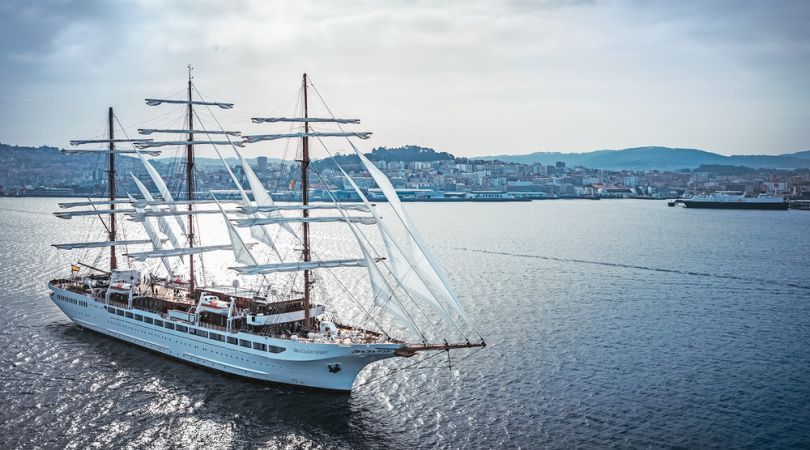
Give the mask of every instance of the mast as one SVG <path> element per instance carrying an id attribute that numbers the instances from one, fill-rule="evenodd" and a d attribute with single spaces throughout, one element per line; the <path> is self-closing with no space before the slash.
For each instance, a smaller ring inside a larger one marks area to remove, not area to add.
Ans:
<path id="1" fill-rule="evenodd" d="M 194 191 L 193 174 L 194 163 L 193 138 L 193 116 L 192 95 L 192 79 L 191 72 L 192 68 L 189 64 L 188 69 L 188 119 L 189 129 L 187 151 L 187 162 L 186 166 L 187 172 L 187 181 L 188 209 L 189 213 L 188 218 L 188 245 L 190 249 L 194 246 L 193 212 L 193 195 Z M 194 298 L 195 283 L 194 260 L 193 254 L 189 254 L 189 279 L 190 287 L 189 294 Z"/>
<path id="2" fill-rule="evenodd" d="M 109 230 L 109 241 L 116 241 L 115 202 L 115 160 L 114 145 L 113 108 L 109 106 L 108 115 L 109 137 L 109 148 L 110 152 L 108 158 L 109 165 L 108 170 L 108 180 L 109 198 L 111 202 L 110 209 L 111 211 L 109 221 L 110 225 Z M 117 269 L 116 247 L 113 244 L 110 248 L 110 270 L 112 271 Z"/>
<path id="3" fill-rule="evenodd" d="M 308 138 L 306 135 L 309 131 L 309 124 L 305 120 L 304 125 L 304 136 L 302 142 L 301 176 L 302 180 L 302 205 L 308 205 L 308 175 L 309 157 Z M 304 322 L 305 328 L 309 328 L 311 324 L 310 309 L 310 270 L 304 270 L 304 299 L 303 304 L 305 317 Z M 303 221 L 303 260 L 308 263 L 311 260 L 309 235 L 309 222 Z M 303 75 L 303 106 L 304 118 L 308 118 L 307 81 L 307 76 L 305 72 Z M 305 207 L 302 212 L 304 218 L 309 217 L 309 210 Z"/>

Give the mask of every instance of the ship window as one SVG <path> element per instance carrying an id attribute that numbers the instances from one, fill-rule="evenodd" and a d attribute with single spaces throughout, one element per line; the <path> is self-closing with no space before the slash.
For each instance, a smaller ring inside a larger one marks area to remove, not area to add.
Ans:
<path id="1" fill-rule="evenodd" d="M 122 310 L 116 309 L 115 311 L 117 315 L 122 316 L 124 316 L 124 311 Z"/>
<path id="2" fill-rule="evenodd" d="M 177 325 L 176 328 L 177 331 L 186 332 L 188 331 L 188 328 L 185 326 L 181 325 Z"/>
<path id="3" fill-rule="evenodd" d="M 227 342 L 230 344 L 234 344 L 234 345 L 238 344 L 238 340 L 235 338 L 231 337 L 227 337 Z"/>
<path id="4" fill-rule="evenodd" d="M 268 352 L 275 353 L 280 353 L 285 351 L 286 350 L 285 348 L 271 345 L 268 345 L 267 348 Z"/>
<path id="5" fill-rule="evenodd" d="M 134 319 L 139 321 L 143 321 L 143 316 L 136 314 L 134 315 Z"/>
<path id="6" fill-rule="evenodd" d="M 144 317 L 144 322 L 151 324 L 153 323 L 153 319 L 149 317 Z"/>
<path id="7" fill-rule="evenodd" d="M 115 313 L 115 308 L 107 306 L 106 308 L 109 313 Z"/>
<path id="8" fill-rule="evenodd" d="M 133 318 L 133 313 L 129 312 L 125 312 L 125 317 L 129 318 Z"/>
<path id="9" fill-rule="evenodd" d="M 174 324 L 169 322 L 164 322 L 164 324 L 163 326 L 168 329 L 174 330 L 175 328 Z"/>
<path id="10" fill-rule="evenodd" d="M 211 332 L 209 334 L 209 338 L 213 340 L 222 341 L 224 341 L 225 340 L 223 336 L 219 334 Z"/>
<path id="11" fill-rule="evenodd" d="M 159 326 L 163 326 L 163 321 L 161 320 L 155 319 L 154 322 L 155 325 Z"/>
<path id="12" fill-rule="evenodd" d="M 250 348 L 251 348 L 251 342 L 249 341 L 239 339 L 239 345 L 243 347 Z"/>
<path id="13" fill-rule="evenodd" d="M 262 351 L 266 351 L 266 345 L 262 343 L 258 343 L 254 342 L 253 345 L 253 349 L 261 350 Z"/>
<path id="14" fill-rule="evenodd" d="M 193 334 L 206 338 L 208 337 L 208 332 L 202 330 L 196 329 L 192 329 L 190 332 Z"/>

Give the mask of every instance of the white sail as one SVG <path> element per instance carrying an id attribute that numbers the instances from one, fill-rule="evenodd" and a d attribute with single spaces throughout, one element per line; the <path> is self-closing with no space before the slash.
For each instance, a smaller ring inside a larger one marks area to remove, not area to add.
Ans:
<path id="1" fill-rule="evenodd" d="M 257 225 L 279 224 L 300 223 L 317 223 L 340 222 L 349 222 L 367 225 L 373 225 L 377 221 L 372 217 L 364 217 L 350 216 L 344 217 L 337 216 L 333 217 L 278 217 L 260 218 L 238 219 L 233 220 L 241 227 L 249 227 Z"/>
<path id="2" fill-rule="evenodd" d="M 158 251 L 162 249 L 162 242 L 151 221 L 144 221 L 143 225 L 153 247 L 153 250 Z M 171 260 L 167 257 L 162 257 L 161 261 L 169 276 L 171 277 L 173 273 L 171 265 Z M 135 179 L 137 184 L 139 184 L 139 180 Z M 130 194 L 130 200 L 134 200 Z M 135 178 L 133 174 L 133 178 Z"/>
<path id="3" fill-rule="evenodd" d="M 157 217 L 160 231 L 169 238 L 174 248 L 178 248 L 182 247 L 180 242 L 173 229 L 165 217 Z M 154 199 L 148 190 L 134 174 L 130 173 L 131 176 L 142 195 L 147 202 L 153 202 Z M 156 206 L 151 206 L 152 211 L 160 212 L 160 209 Z M 136 207 L 137 209 L 137 202 L 135 202 Z M 142 210 L 137 212 L 143 212 Z"/>
<path id="4" fill-rule="evenodd" d="M 242 154 L 234 146 L 234 150 L 240 160 L 245 175 L 252 191 L 256 206 L 263 207 L 270 207 L 275 206 L 275 203 L 266 190 Z M 251 236 L 256 239 L 275 248 L 268 229 L 266 227 L 257 225 L 251 228 Z M 272 212 L 268 214 L 255 213 L 254 218 L 267 217 L 281 217 L 280 213 L 276 212 Z M 284 223 L 280 226 L 298 240 L 298 237 L 294 230 L 288 224 Z"/>
<path id="5" fill-rule="evenodd" d="M 167 186 L 162 178 L 153 166 L 139 152 L 139 156 L 143 164 L 164 200 L 171 202 L 174 200 Z M 187 234 L 185 223 L 180 216 L 176 216 L 175 219 L 179 226 L 183 234 Z M 176 206 L 172 205 L 171 208 L 172 211 L 177 211 Z"/>
<path id="6" fill-rule="evenodd" d="M 356 137 L 362 139 L 369 139 L 372 133 L 370 132 L 311 132 L 307 133 L 291 133 L 277 134 L 255 135 L 244 136 L 244 143 L 256 143 L 256 142 L 273 140 L 291 138 L 313 137 L 317 138 L 324 137 Z"/>
<path id="7" fill-rule="evenodd" d="M 251 228 L 251 236 L 271 248 L 280 260 L 281 256 L 269 231 L 265 226 L 256 226 Z M 242 200 L 244 207 L 253 206 L 246 192 L 217 147 L 215 145 L 214 150 L 237 188 Z M 246 172 L 248 169 L 255 179 L 255 175 L 250 167 L 235 146 L 232 146 L 234 151 L 241 160 L 243 167 L 247 167 Z M 254 214 L 250 217 L 262 217 L 257 214 Z"/>
<path id="8" fill-rule="evenodd" d="M 133 245 L 142 244 L 148 244 L 152 242 L 149 240 L 117 240 L 115 241 L 85 242 L 77 243 L 53 244 L 52 246 L 60 250 L 67 250 L 87 248 L 99 248 L 115 246 Z"/>
<path id="9" fill-rule="evenodd" d="M 347 220 L 350 229 L 362 251 L 369 274 L 369 278 L 372 289 L 373 298 L 373 302 L 381 311 L 389 313 L 401 323 L 416 334 L 421 335 L 421 334 L 413 321 L 403 308 L 399 300 L 389 286 L 385 278 L 363 242 L 358 229 L 352 222 Z M 348 218 L 344 211 L 340 210 L 343 217 Z"/>
<path id="10" fill-rule="evenodd" d="M 295 117 L 291 118 L 285 117 L 271 117 L 267 118 L 261 117 L 256 117 L 251 119 L 253 123 L 272 123 L 283 122 L 306 123 L 320 123 L 324 122 L 346 124 L 359 124 L 361 120 L 357 119 L 324 118 L 302 117 Z"/>
<path id="11" fill-rule="evenodd" d="M 219 203 L 216 203 L 225 221 L 236 262 L 244 265 L 253 266 L 258 265 L 258 262 L 245 244 L 241 237 L 231 223 L 225 211 Z"/>
<path id="12" fill-rule="evenodd" d="M 242 274 L 251 275 L 257 275 L 284 272 L 292 272 L 325 268 L 348 267 L 364 267 L 367 263 L 365 258 L 360 259 L 343 259 L 331 260 L 311 261 L 307 262 L 303 261 L 280 263 L 232 267 L 230 268 Z"/>
<path id="13" fill-rule="evenodd" d="M 446 276 L 422 238 L 408 217 L 394 188 L 386 176 L 358 150 L 352 145 L 355 152 L 374 179 L 406 229 L 411 246 L 411 255 L 402 255 L 410 258 L 410 263 L 417 268 L 420 278 L 425 274 L 427 278 L 422 280 L 431 291 L 439 293 L 453 308 L 466 323 L 473 325 L 451 288 Z"/>
<path id="14" fill-rule="evenodd" d="M 388 263 L 398 283 L 409 295 L 430 305 L 437 311 L 450 323 L 457 327 L 455 321 L 449 314 L 444 306 L 440 303 L 427 285 L 430 276 L 421 272 L 419 267 L 414 265 L 405 254 L 405 249 L 393 238 L 393 234 L 379 214 L 349 175 L 339 167 L 344 176 L 364 203 L 368 207 L 375 218 L 386 249 Z"/>

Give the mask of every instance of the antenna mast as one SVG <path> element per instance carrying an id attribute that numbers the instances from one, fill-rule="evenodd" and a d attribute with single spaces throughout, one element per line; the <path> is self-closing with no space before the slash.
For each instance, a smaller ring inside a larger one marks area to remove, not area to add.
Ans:
<path id="1" fill-rule="evenodd" d="M 110 207 L 111 211 L 109 220 L 110 224 L 109 231 L 109 241 L 116 241 L 115 202 L 115 155 L 113 119 L 113 108 L 109 106 L 108 115 L 109 137 L 109 152 L 108 160 L 109 164 L 108 171 L 108 182 L 109 198 L 111 203 Z M 116 249 L 113 244 L 110 248 L 110 271 L 117 270 L 117 264 Z"/>
<path id="2" fill-rule="evenodd" d="M 308 141 L 309 125 L 307 121 L 304 121 L 304 136 L 302 142 L 301 176 L 302 180 L 302 205 L 308 205 L 308 168 L 310 160 L 309 155 Z M 304 327 L 309 329 L 311 325 L 310 308 L 310 270 L 304 270 L 304 297 L 303 301 L 304 313 Z M 310 250 L 309 227 L 309 222 L 303 221 L 303 260 L 308 263 L 311 259 Z M 307 76 L 305 72 L 303 75 L 303 110 L 305 120 L 308 116 L 307 83 Z M 309 217 L 309 210 L 305 207 L 302 211 L 304 219 Z"/>
<path id="3" fill-rule="evenodd" d="M 191 249 L 194 245 L 194 240 L 193 217 L 191 213 L 193 209 L 194 182 L 193 175 L 194 162 L 193 139 L 193 117 L 192 94 L 192 66 L 188 64 L 188 118 L 189 130 L 187 150 L 187 195 L 189 203 L 188 208 L 189 213 L 188 218 L 188 245 Z M 191 253 L 189 256 L 189 280 L 190 286 L 189 293 L 193 300 L 195 296 L 195 282 L 194 257 Z"/>

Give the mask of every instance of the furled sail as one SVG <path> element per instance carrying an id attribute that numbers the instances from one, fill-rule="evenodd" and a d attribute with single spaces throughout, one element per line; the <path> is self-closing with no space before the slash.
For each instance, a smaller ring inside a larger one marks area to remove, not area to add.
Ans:
<path id="1" fill-rule="evenodd" d="M 149 240 L 117 240 L 115 241 L 85 242 L 77 243 L 53 244 L 52 246 L 60 250 L 69 250 L 87 248 L 99 248 L 115 246 L 133 245 L 142 244 L 148 244 L 152 242 Z"/>
<path id="2" fill-rule="evenodd" d="M 228 135 L 237 137 L 241 135 L 241 131 L 210 130 L 201 130 L 179 129 L 138 129 L 138 132 L 143 135 L 148 135 L 154 133 L 167 133 L 190 134 L 190 133 L 197 134 L 205 134 L 212 135 L 210 134 L 221 135 Z"/>
<path id="3" fill-rule="evenodd" d="M 173 211 L 169 210 L 162 210 L 158 209 L 157 211 L 146 211 L 129 213 L 130 220 L 138 222 L 142 221 L 145 217 L 163 217 L 197 215 L 208 215 L 219 214 L 219 211 L 215 210 L 197 210 L 189 211 L 177 210 Z M 228 210 L 227 213 L 241 213 L 241 210 Z"/>
<path id="4" fill-rule="evenodd" d="M 307 133 L 291 133 L 277 134 L 255 135 L 243 136 L 245 143 L 256 143 L 256 142 L 273 140 L 291 138 L 314 137 L 314 138 L 327 137 L 356 137 L 362 139 L 367 139 L 371 137 L 372 132 L 311 132 Z"/>
<path id="5" fill-rule="evenodd" d="M 69 144 L 75 146 L 79 145 L 90 144 L 115 143 L 130 143 L 151 141 L 153 139 L 145 139 L 141 138 L 139 139 L 102 139 L 80 140 L 71 140 Z"/>
<path id="6" fill-rule="evenodd" d="M 145 99 L 147 106 L 157 106 L 165 103 L 168 104 L 177 104 L 209 106 L 217 106 L 223 109 L 229 109 L 233 108 L 234 104 L 232 103 L 215 102 L 195 101 L 184 100 L 170 99 Z"/>
<path id="7" fill-rule="evenodd" d="M 353 145 L 353 149 L 382 191 L 399 218 L 406 230 L 411 247 L 409 256 L 411 265 L 416 267 L 420 273 L 420 279 L 423 273 L 428 279 L 421 280 L 434 292 L 438 292 L 453 308 L 466 323 L 472 326 L 472 324 L 460 303 L 450 287 L 449 281 L 430 250 L 410 220 L 394 188 L 386 176 Z"/>
<path id="8" fill-rule="evenodd" d="M 137 151 L 130 149 L 116 149 L 112 150 L 108 149 L 63 149 L 59 151 L 64 154 L 135 154 Z M 161 153 L 161 151 L 145 151 L 142 153 L 152 156 L 159 156 Z"/>
<path id="9" fill-rule="evenodd" d="M 365 258 L 360 259 L 343 259 L 331 260 L 311 261 L 307 262 L 303 261 L 257 265 L 239 266 L 230 268 L 240 273 L 248 275 L 257 275 L 281 272 L 292 272 L 316 269 L 325 268 L 348 267 L 364 267 L 367 262 Z"/>
<path id="10" fill-rule="evenodd" d="M 323 122 L 345 124 L 359 124 L 361 120 L 357 119 L 324 118 L 302 117 L 295 117 L 291 118 L 283 117 L 271 117 L 267 118 L 261 117 L 251 118 L 253 123 L 271 123 L 284 122 L 307 123 L 321 123 Z"/>
<path id="11" fill-rule="evenodd" d="M 72 202 L 64 202 L 57 204 L 61 208 L 69 208 L 87 206 L 103 205 L 122 204 L 128 204 L 133 203 L 129 200 L 88 200 L 90 201 Z"/>
<path id="12" fill-rule="evenodd" d="M 325 204 L 289 205 L 255 206 L 242 206 L 238 208 L 244 213 L 266 212 L 285 211 L 314 210 L 325 210 L 340 209 L 348 211 L 354 211 L 369 212 L 369 209 L 365 205 L 348 203 L 339 203 L 335 204 Z"/>
<path id="13" fill-rule="evenodd" d="M 169 238 L 174 248 L 178 248 L 182 247 L 180 242 L 173 229 L 165 217 L 159 217 L 157 218 L 160 231 Z M 154 199 L 148 190 L 134 174 L 130 173 L 131 176 L 142 195 L 147 202 L 153 202 Z M 160 212 L 160 209 L 156 206 L 151 206 L 151 210 L 154 212 Z M 139 207 L 133 198 L 133 203 L 137 210 Z M 143 209 L 139 211 L 135 213 L 143 213 Z M 144 223 L 149 222 L 145 220 Z"/>
<path id="14" fill-rule="evenodd" d="M 228 244 L 223 245 L 218 245 L 180 248 L 161 250 L 157 250 L 150 252 L 144 252 L 128 253 L 127 256 L 138 261 L 144 261 L 151 258 L 160 258 L 170 256 L 178 256 L 191 255 L 216 251 L 225 250 L 232 250 L 232 245 Z"/>
<path id="15" fill-rule="evenodd" d="M 74 217 L 81 216 L 93 216 L 103 214 L 107 215 L 110 214 L 131 214 L 136 211 L 133 209 L 98 209 L 94 210 L 72 211 L 65 211 L 53 212 L 54 216 L 63 219 L 70 219 Z"/>
<path id="16" fill-rule="evenodd" d="M 156 206 L 181 206 L 205 204 L 213 204 L 217 201 L 213 199 L 207 199 L 183 200 L 175 201 L 136 199 L 131 202 L 126 203 L 132 203 L 135 207 Z"/>
<path id="17" fill-rule="evenodd" d="M 207 141 L 199 140 L 189 141 L 183 140 L 185 141 L 164 141 L 142 142 L 136 142 L 132 144 L 139 149 L 154 148 L 154 147 L 173 146 L 202 145 L 232 145 L 244 146 L 241 141 L 236 142 L 226 141 Z"/>
<path id="18" fill-rule="evenodd" d="M 340 222 L 349 222 L 367 225 L 373 225 L 377 221 L 372 217 L 362 217 L 350 216 L 346 217 L 337 216 L 333 217 L 275 217 L 261 218 L 233 219 L 239 227 L 249 227 L 257 225 L 279 224 L 300 223 L 317 223 Z"/>

